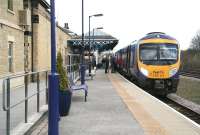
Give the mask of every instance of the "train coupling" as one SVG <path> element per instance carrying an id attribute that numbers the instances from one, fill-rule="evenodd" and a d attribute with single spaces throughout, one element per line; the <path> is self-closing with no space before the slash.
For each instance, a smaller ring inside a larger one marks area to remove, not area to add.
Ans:
<path id="1" fill-rule="evenodd" d="M 164 89 L 165 87 L 165 85 L 164 80 L 155 80 L 154 85 L 155 88 L 158 89 Z"/>

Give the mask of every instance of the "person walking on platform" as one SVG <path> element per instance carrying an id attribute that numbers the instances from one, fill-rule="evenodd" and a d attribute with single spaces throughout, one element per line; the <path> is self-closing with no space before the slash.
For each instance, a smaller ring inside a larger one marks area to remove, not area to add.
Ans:
<path id="1" fill-rule="evenodd" d="M 105 62 L 105 73 L 106 73 L 110 72 L 108 71 L 109 65 L 109 61 L 108 57 L 106 57 Z"/>
<path id="2" fill-rule="evenodd" d="M 111 56 L 111 73 L 115 73 L 115 57 L 113 56 Z"/>

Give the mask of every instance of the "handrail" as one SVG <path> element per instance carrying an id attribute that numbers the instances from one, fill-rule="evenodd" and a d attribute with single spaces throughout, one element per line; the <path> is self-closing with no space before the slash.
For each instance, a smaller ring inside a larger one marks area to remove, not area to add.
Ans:
<path id="1" fill-rule="evenodd" d="M 66 67 L 70 67 L 78 65 L 80 65 L 80 63 L 75 63 L 77 64 L 67 65 L 66 66 Z"/>
<path id="2" fill-rule="evenodd" d="M 37 100 L 37 112 L 39 112 L 40 100 L 40 93 L 46 90 L 46 105 L 48 102 L 48 76 L 49 70 L 41 70 L 43 71 L 25 73 L 21 73 L 12 75 L 8 75 L 3 77 L 0 77 L 3 81 L 2 87 L 3 91 L 2 96 L 3 96 L 2 100 L 2 105 L 3 111 L 6 111 L 6 135 L 10 135 L 10 114 L 11 116 L 10 110 L 23 103 L 25 103 L 25 123 L 29 122 L 28 121 L 28 100 L 35 96 L 36 96 Z M 11 105 L 10 101 L 11 97 L 9 96 L 11 96 L 10 92 L 11 90 L 10 85 L 11 87 L 11 80 L 17 78 L 21 78 L 19 77 L 24 77 L 24 81 L 25 97 L 19 101 Z M 37 87 L 37 91 L 33 93 L 30 96 L 28 93 L 28 86 L 29 82 L 28 80 L 30 75 L 36 75 L 37 82 L 36 80 Z M 79 68 L 74 68 L 75 66 L 80 65 L 80 63 L 76 63 L 71 65 L 66 65 L 65 67 L 68 73 L 72 74 L 73 75 L 73 79 L 77 79 L 78 76 L 79 78 Z M 45 73 L 46 75 L 45 80 L 45 88 L 43 89 L 40 88 L 40 73 Z"/>
<path id="3" fill-rule="evenodd" d="M 5 80 L 3 80 L 2 88 L 3 92 L 2 94 L 3 96 L 2 101 L 3 99 L 2 103 L 3 109 L 4 111 L 8 109 L 7 108 L 5 104 L 5 98 L 6 100 L 5 95 Z"/>
<path id="4" fill-rule="evenodd" d="M 4 75 L 0 76 L 0 79 L 4 79 L 7 78 L 11 76 L 24 74 L 26 72 L 19 72 L 21 73 L 11 74 L 11 73 L 8 75 Z"/>
<path id="5" fill-rule="evenodd" d="M 5 104 L 5 95 L 3 95 L 4 97 L 3 106 L 3 110 L 6 111 L 7 111 L 13 108 L 22 103 L 28 99 L 32 99 L 31 98 L 39 93 L 43 92 L 44 91 L 46 90 L 44 88 L 43 90 L 39 90 L 41 91 L 35 93 L 31 95 L 26 98 L 25 98 L 22 100 L 21 100 L 17 103 L 9 107 L 8 108 Z"/>
<path id="6" fill-rule="evenodd" d="M 13 75 L 15 76 L 5 78 L 3 81 L 2 90 L 3 88 L 3 103 L 2 101 L 3 105 L 3 110 L 6 111 L 18 105 L 24 101 L 31 98 L 32 97 L 38 93 L 39 92 L 37 92 L 32 95 L 28 97 L 23 100 L 20 101 L 20 102 L 8 107 L 7 105 L 6 107 L 6 103 L 5 100 L 6 100 L 5 96 L 6 92 L 5 87 L 5 83 L 7 80 L 7 84 L 9 80 L 10 82 L 10 78 L 11 79 L 24 76 L 38 74 L 38 73 L 42 73 L 45 72 L 43 73 L 50 71 L 48 70 L 44 70 L 42 71 L 34 72 L 17 75 Z M 43 91 L 45 90 L 40 90 L 39 93 Z M 7 86 L 8 88 L 8 85 Z"/>
<path id="7" fill-rule="evenodd" d="M 49 72 L 51 70 L 43 70 L 41 71 L 35 72 L 31 72 L 19 74 L 7 76 L 6 76 L 1 79 L 12 79 L 24 76 L 29 75 L 33 75 L 39 73 L 45 72 Z"/>
<path id="8" fill-rule="evenodd" d="M 2 97 L 3 95 L 2 102 L 2 107 L 5 112 L 6 110 L 6 135 L 10 135 L 10 110 L 15 107 L 23 103 L 25 103 L 25 123 L 29 122 L 28 121 L 28 100 L 33 97 L 37 95 L 37 112 L 39 112 L 40 103 L 40 93 L 46 90 L 46 103 L 47 105 L 48 91 L 48 74 L 49 70 L 41 70 L 43 71 L 33 72 L 25 73 L 13 75 L 6 76 L 2 78 L 3 80 L 2 88 L 3 90 Z M 10 80 L 15 79 L 13 78 L 18 78 L 20 77 L 24 77 L 25 81 L 24 83 L 25 87 L 25 97 L 23 99 L 12 105 L 10 105 Z M 28 95 L 28 79 L 29 75 L 37 75 L 37 92 L 34 93 L 30 95 Z M 40 89 L 40 73 L 45 73 L 46 77 L 45 78 L 45 86 L 47 86 L 43 89 Z"/>

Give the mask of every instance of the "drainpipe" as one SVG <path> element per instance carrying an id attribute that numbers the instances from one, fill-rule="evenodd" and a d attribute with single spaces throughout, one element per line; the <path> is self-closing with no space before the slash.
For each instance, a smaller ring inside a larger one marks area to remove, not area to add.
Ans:
<path id="1" fill-rule="evenodd" d="M 32 70 L 34 70 L 33 65 L 34 64 L 33 59 L 33 52 L 34 46 L 33 48 L 34 43 L 33 38 L 33 30 L 34 32 L 33 25 L 33 5 L 34 5 L 32 0 L 31 1 L 31 33 L 32 31 L 31 38 L 31 72 L 35 72 Z M 34 80 L 34 76 L 31 77 L 32 83 Z"/>

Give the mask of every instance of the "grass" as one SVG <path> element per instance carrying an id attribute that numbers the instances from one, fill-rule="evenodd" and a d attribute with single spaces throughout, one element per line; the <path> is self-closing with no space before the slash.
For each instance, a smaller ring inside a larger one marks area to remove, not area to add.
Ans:
<path id="1" fill-rule="evenodd" d="M 196 103 L 199 104 L 200 104 L 200 80 L 189 78 L 184 77 L 180 77 L 180 81 L 178 86 L 178 90 L 177 90 L 176 94 L 179 95 L 179 96 L 191 101 Z"/>

